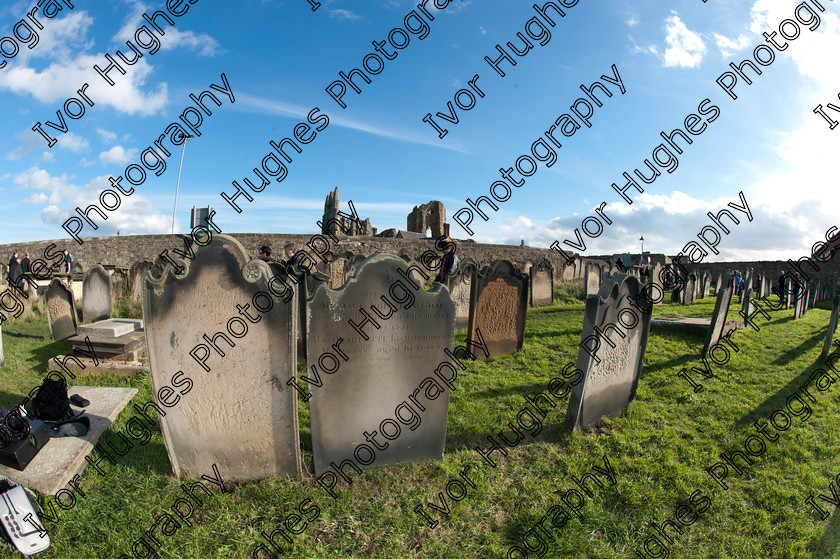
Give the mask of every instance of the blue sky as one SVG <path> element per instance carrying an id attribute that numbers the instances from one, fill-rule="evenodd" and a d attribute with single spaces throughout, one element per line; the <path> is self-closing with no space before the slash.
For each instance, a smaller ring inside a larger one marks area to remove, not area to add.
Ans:
<path id="1" fill-rule="evenodd" d="M 733 101 L 714 80 L 765 42 L 762 32 L 777 31 L 783 19 L 796 20 L 796 2 L 787 0 L 636 2 L 585 0 L 564 11 L 545 46 L 538 43 L 500 77 L 483 58 L 497 58 L 496 44 L 523 45 L 516 35 L 536 13 L 531 2 L 456 0 L 440 11 L 425 5 L 434 18 L 424 39 L 408 32 L 409 44 L 375 76 L 357 94 L 348 88 L 343 109 L 324 91 L 340 74 L 362 66 L 363 58 L 416 8 L 417 2 L 323 0 L 315 12 L 307 0 L 195 1 L 171 28 L 167 23 L 156 54 L 148 51 L 109 87 L 92 68 L 132 41 L 144 14 L 165 8 L 165 2 L 74 2 L 50 20 L 35 12 L 43 26 L 34 49 L 24 45 L 0 72 L 3 117 L 0 121 L 0 200 L 4 204 L 0 243 L 57 238 L 73 243 L 61 225 L 78 207 L 96 203 L 110 176 L 120 176 L 191 103 L 190 97 L 228 80 L 235 102 L 223 96 L 186 148 L 178 200 L 176 231 L 187 232 L 191 207 L 211 205 L 218 212 L 216 221 L 224 232 L 314 233 L 327 193 L 338 185 L 343 210 L 348 199 L 380 230 L 404 227 L 412 206 L 436 199 L 444 202 L 454 237 L 468 236 L 451 218 L 467 199 L 487 195 L 501 168 L 509 168 L 584 93 L 579 89 L 617 68 L 627 92 L 608 98 L 585 126 L 564 140 L 550 169 L 543 164 L 487 221 L 473 220 L 476 241 L 548 247 L 554 240 L 575 239 L 574 230 L 603 200 L 612 223 L 582 254 L 637 252 L 641 234 L 647 251 L 676 253 L 710 222 L 705 212 L 721 210 L 743 190 L 754 220 L 742 220 L 720 243 L 721 254 L 707 259 L 778 259 L 803 255 L 836 222 L 839 131 L 811 111 L 820 103 L 840 105 L 836 57 L 840 44 L 837 2 L 825 0 L 816 31 L 798 23 L 799 35 L 750 85 L 740 81 Z M 166 159 L 165 173 L 149 176 L 95 232 L 87 226 L 81 235 L 169 233 L 181 148 Z M 679 168 L 659 177 L 627 205 L 609 185 L 639 167 L 662 140 L 658 132 L 673 130 L 708 97 L 721 115 L 678 156 Z M 273 181 L 237 214 L 219 195 L 233 192 L 271 150 L 270 142 L 289 137 L 315 106 L 331 120 L 290 164 L 284 181 Z M 56 111 L 86 82 L 93 105 L 79 119 L 66 118 L 68 134 L 49 129 L 58 140 L 52 148 L 31 126 L 56 119 Z M 422 119 L 427 113 L 448 112 L 446 103 L 476 75 L 483 96 L 470 111 L 459 110 L 459 125 L 434 119 L 449 130 L 443 139 Z M 37 2 L 28 0 L 0 7 L 0 36 L 8 36 Z M 14 45 L 6 40 L 0 45 L 8 55 Z"/>

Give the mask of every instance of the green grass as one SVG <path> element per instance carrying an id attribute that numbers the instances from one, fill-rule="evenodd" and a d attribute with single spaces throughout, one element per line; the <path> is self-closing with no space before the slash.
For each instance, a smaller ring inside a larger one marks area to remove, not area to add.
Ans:
<path id="1" fill-rule="evenodd" d="M 261 532 L 271 532 L 308 497 L 321 511 L 282 556 L 294 558 L 468 558 L 503 557 L 567 490 L 575 487 L 572 478 L 603 464 L 605 454 L 618 475 L 615 484 L 593 491 L 577 517 L 551 532 L 546 557 L 611 559 L 632 558 L 650 533 L 648 523 L 674 520 L 675 507 L 697 489 L 709 497 L 713 505 L 670 546 L 670 558 L 829 558 L 840 548 L 840 516 L 829 503 L 821 503 L 831 516 L 822 522 L 802 501 L 818 493 L 830 495 L 829 484 L 840 471 L 839 385 L 822 392 L 813 389 L 812 415 L 805 421 L 796 419 L 741 476 L 730 470 L 728 491 L 718 487 L 704 469 L 718 461 L 718 453 L 740 449 L 755 420 L 766 420 L 815 371 L 830 312 L 824 308 L 809 310 L 804 319 L 792 321 L 793 310 L 774 312 L 770 322 L 759 319 L 760 332 L 744 329 L 731 335 L 739 350 L 725 366 L 712 365 L 716 378 L 699 381 L 705 388 L 697 394 L 677 373 L 684 367 L 700 366 L 701 338 L 657 331 L 651 334 L 636 399 L 625 413 L 585 433 L 571 433 L 563 427 L 567 397 L 548 414 L 538 435 L 528 435 L 504 457 L 493 455 L 498 467 L 484 466 L 474 448 L 490 446 L 486 438 L 502 431 L 508 436 L 527 395 L 543 390 L 564 364 L 576 361 L 584 305 L 579 290 L 562 296 L 563 303 L 529 310 L 524 349 L 516 354 L 471 363 L 459 376 L 451 398 L 444 462 L 407 464 L 376 469 L 356 477 L 333 501 L 308 474 L 296 481 L 279 477 L 234 485 L 229 491 L 202 499 L 189 526 L 182 524 L 171 537 L 154 533 L 163 546 L 156 553 L 165 558 L 248 557 Z M 47 523 L 54 545 L 43 558 L 114 557 L 131 552 L 131 546 L 182 493 L 172 473 L 158 428 L 148 444 L 133 448 L 114 465 L 103 464 L 104 476 L 88 467 L 78 484 L 86 495 L 55 524 Z M 45 375 L 47 358 L 69 350 L 69 343 L 52 343 L 43 317 L 3 324 L 6 364 L 0 372 L 0 402 L 16 402 Z M 412 510 L 418 505 L 437 501 L 438 492 L 467 464 L 476 487 L 454 505 L 448 517 L 429 511 L 440 524 L 432 528 Z M 139 388 L 133 403 L 147 403 L 151 396 L 148 374 L 135 377 L 83 379 L 85 383 Z M 663 304 L 654 313 L 711 317 L 714 297 L 687 306 Z M 301 404 L 301 437 L 306 471 L 311 471 L 311 444 L 308 410 Z M 116 435 L 136 413 L 129 406 L 104 440 L 119 444 Z M 734 299 L 728 318 L 735 320 L 740 306 Z M 457 332 L 456 345 L 464 343 L 465 331 Z"/>

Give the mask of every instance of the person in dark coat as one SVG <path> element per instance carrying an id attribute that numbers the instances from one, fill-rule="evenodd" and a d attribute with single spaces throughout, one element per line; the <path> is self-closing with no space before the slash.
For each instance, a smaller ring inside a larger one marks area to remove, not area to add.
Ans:
<path id="1" fill-rule="evenodd" d="M 30 273 L 31 269 L 31 261 L 29 257 L 29 252 L 25 253 L 25 257 L 20 262 L 22 270 L 23 273 L 26 274 Z"/>
<path id="2" fill-rule="evenodd" d="M 444 246 L 442 260 L 440 269 L 433 283 L 446 283 L 447 279 L 456 271 L 456 267 L 457 257 L 452 249 L 454 245 L 450 242 L 447 242 Z"/>
<path id="3" fill-rule="evenodd" d="M 266 246 L 261 246 L 260 251 L 259 258 L 264 261 L 267 262 L 271 262 L 271 251 L 270 247 Z"/>
<path id="4" fill-rule="evenodd" d="M 10 284 L 21 288 L 20 281 L 21 276 L 23 272 L 19 258 L 18 252 L 16 250 L 10 259 L 9 264 L 8 281 L 9 279 Z"/>

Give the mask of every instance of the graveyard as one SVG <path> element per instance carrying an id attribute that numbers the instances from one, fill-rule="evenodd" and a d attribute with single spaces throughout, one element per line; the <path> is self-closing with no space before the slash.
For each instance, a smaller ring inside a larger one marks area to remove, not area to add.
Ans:
<path id="1" fill-rule="evenodd" d="M 833 301 L 823 301 L 807 311 L 791 307 L 755 315 L 754 324 L 723 334 L 723 319 L 744 324 L 736 296 L 724 304 L 714 288 L 688 305 L 664 292 L 664 303 L 652 307 L 652 317 L 710 318 L 720 347 L 729 348 L 724 366 L 708 336 L 651 327 L 639 354 L 624 356 L 624 363 L 644 358 L 633 396 L 615 415 L 576 431 L 567 426 L 569 402 L 583 385 L 560 397 L 550 388 L 567 363 L 580 363 L 588 277 L 554 281 L 554 301 L 539 287 L 543 305 L 528 306 L 526 317 L 496 312 L 493 305 L 474 305 L 454 332 L 455 355 L 463 365 L 447 390 L 448 408 L 437 399 L 435 434 L 407 428 L 391 445 L 402 445 L 416 434 L 419 449 L 358 473 L 350 468 L 326 485 L 327 463 L 354 454 L 347 442 L 380 415 L 361 416 L 346 393 L 364 399 L 364 410 L 376 408 L 378 391 L 352 386 L 359 381 L 344 362 L 336 375 L 322 375 L 323 387 L 303 382 L 313 398 L 290 390 L 258 394 L 271 380 L 234 385 L 210 380 L 229 375 L 244 381 L 247 366 L 240 353 L 214 357 L 204 379 L 193 374 L 200 400 L 189 394 L 159 418 L 148 404 L 171 375 L 173 361 L 186 370 L 191 342 L 178 343 L 166 364 L 155 363 L 154 338 L 185 327 L 177 314 L 142 313 L 152 347 L 150 363 L 138 374 L 80 376 L 75 384 L 138 390 L 98 444 L 112 450 L 113 462 L 101 460 L 87 467 L 59 498 L 40 496 L 53 545 L 44 557 L 512 557 L 804 557 L 833 557 L 840 547 L 840 518 L 835 513 L 838 418 L 834 412 L 839 388 L 818 373 Z M 27 316 L 3 323 L 5 364 L 0 375 L 2 406 L 15 403 L 45 376 L 50 358 L 72 352 L 71 341 L 52 341 L 46 303 L 38 299 Z M 404 386 L 416 386 L 440 359 L 423 356 L 422 347 L 446 346 L 448 333 L 419 315 L 434 311 L 456 319 L 458 298 L 452 283 L 454 307 L 440 291 L 413 294 L 429 300 L 411 310 L 369 311 L 385 330 L 362 326 L 375 342 L 410 325 L 435 335 L 415 345 L 419 361 L 430 361 L 388 389 L 390 400 L 429 405 L 425 400 L 409 400 Z M 188 279 L 159 279 L 149 283 L 146 306 L 158 298 L 196 297 L 179 303 L 229 317 L 228 303 L 207 306 L 212 284 L 199 285 L 181 296 L 167 292 Z M 324 312 L 312 313 L 306 360 L 298 359 L 299 380 L 337 337 Z M 375 257 L 370 278 L 379 288 L 362 290 L 357 307 L 374 304 L 387 309 L 378 297 L 403 276 L 389 269 L 399 258 Z M 470 269 L 473 290 L 500 301 L 531 297 L 494 280 L 490 268 Z M 490 358 L 469 343 L 478 325 L 487 339 L 515 337 L 524 317 L 522 344 L 501 344 Z M 235 440 L 236 455 L 185 453 L 208 429 L 212 440 Z M 364 357 L 372 371 L 404 357 L 386 353 Z M 308 304 L 328 309 L 337 295 L 320 287 Z M 257 330 L 240 339 L 254 352 L 270 331 Z M 276 404 L 296 414 L 266 430 Z M 256 293 L 266 276 L 255 273 L 237 288 Z M 112 316 L 129 315 L 130 303 L 117 299 Z M 789 425 L 776 428 L 776 411 L 789 410 Z M 284 313 L 270 320 L 288 320 L 284 329 L 294 333 L 297 324 Z M 611 348 L 604 339 L 597 354 L 609 362 Z M 294 337 L 284 336 L 286 356 L 294 354 Z M 463 359 L 458 347 L 471 348 L 479 359 Z M 750 453 L 726 463 L 719 454 Z M 409 287 L 390 296 L 405 302 Z M 226 267 L 223 258 L 200 266 Z M 223 404 L 227 397 L 243 403 L 233 408 Z"/>

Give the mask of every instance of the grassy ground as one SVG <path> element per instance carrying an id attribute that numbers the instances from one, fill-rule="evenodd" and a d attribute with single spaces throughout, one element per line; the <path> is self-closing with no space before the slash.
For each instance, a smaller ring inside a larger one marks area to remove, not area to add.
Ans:
<path id="1" fill-rule="evenodd" d="M 831 504 L 818 500 L 830 516 L 822 521 L 803 500 L 818 493 L 831 497 L 829 485 L 840 471 L 838 402 L 840 387 L 832 386 L 823 392 L 812 388 L 811 417 L 794 416 L 790 427 L 740 474 L 730 468 L 725 491 L 704 470 L 719 460 L 718 453 L 743 449 L 743 441 L 755 432 L 753 420 L 766 421 L 811 374 L 825 334 L 829 310 L 813 309 L 802 320 L 792 321 L 793 310 L 774 312 L 770 321 L 759 320 L 760 331 L 741 330 L 731 336 L 738 349 L 725 366 L 712 365 L 715 378 L 699 381 L 705 388 L 697 394 L 678 374 L 683 368 L 700 367 L 701 338 L 656 331 L 651 334 L 636 400 L 626 413 L 586 433 L 571 433 L 563 427 L 567 397 L 550 412 L 536 436 L 524 431 L 522 441 L 504 457 L 494 454 L 497 467 L 485 466 L 475 448 L 490 446 L 486 438 L 502 431 L 512 442 L 516 437 L 508 426 L 525 403 L 524 396 L 541 391 L 566 363 L 576 361 L 584 304 L 573 296 L 564 296 L 561 303 L 529 311 L 524 349 L 516 354 L 471 363 L 459 377 L 451 399 L 444 462 L 383 467 L 356 477 L 334 501 L 307 474 L 300 480 L 277 478 L 242 484 L 201 500 L 188 524 L 170 525 L 166 536 L 153 532 L 162 546 L 152 554 L 135 543 L 183 493 L 172 475 L 158 428 L 148 444 L 134 447 L 114 465 L 102 464 L 103 475 L 88 467 L 78 484 L 83 493 L 71 510 L 59 511 L 60 521 L 47 525 L 54 543 L 45 558 L 112 557 L 120 556 L 182 558 L 250 557 L 253 547 L 298 510 L 300 501 L 311 499 L 303 515 L 313 519 L 312 502 L 320 512 L 312 523 L 292 517 L 287 524 L 300 531 L 278 556 L 297 558 L 379 557 L 383 558 L 502 557 L 555 505 L 574 498 L 565 492 L 576 487 L 572 479 L 603 465 L 605 455 L 616 474 L 614 485 L 601 476 L 604 488 L 593 487 L 577 515 L 559 529 L 546 522 L 544 557 L 609 559 L 632 558 L 654 531 L 649 525 L 675 519 L 675 509 L 699 489 L 712 505 L 680 535 L 670 528 L 670 558 L 834 558 L 840 545 L 840 516 Z M 43 377 L 49 356 L 69 351 L 69 343 L 51 343 L 45 320 L 36 316 L 32 321 L 3 324 L 6 364 L 0 372 L 0 404 L 15 402 Z M 445 501 L 451 511 L 445 516 L 429 508 L 465 465 L 475 486 L 459 502 Z M 133 403 L 147 403 L 151 396 L 148 374 L 128 379 L 108 378 L 85 379 L 86 383 L 139 388 Z M 711 317 L 713 297 L 688 306 L 664 304 L 655 313 Z M 307 408 L 301 405 L 301 436 L 307 470 L 311 469 L 311 442 Z M 104 441 L 120 444 L 114 432 L 123 432 L 135 412 L 127 407 Z M 437 525 L 433 528 L 412 510 L 422 503 Z M 527 541 L 536 549 L 543 544 L 532 533 Z M 735 319 L 738 306 L 734 301 L 729 318 Z M 459 331 L 455 343 L 464 343 L 464 331 Z"/>

